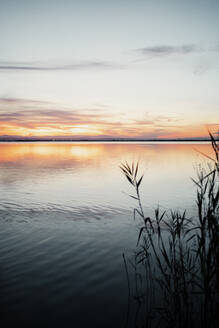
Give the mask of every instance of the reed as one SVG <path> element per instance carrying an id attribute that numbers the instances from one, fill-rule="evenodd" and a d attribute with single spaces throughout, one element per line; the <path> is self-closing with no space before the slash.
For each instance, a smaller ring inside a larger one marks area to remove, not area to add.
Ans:
<path id="1" fill-rule="evenodd" d="M 134 326 L 139 327 L 203 327 L 213 328 L 219 326 L 219 318 L 218 314 L 219 304 L 219 177 L 219 149 L 217 141 L 210 132 L 213 155 L 208 159 L 212 162 L 206 167 L 200 166 L 197 172 L 197 176 L 193 181 L 196 186 L 196 216 L 188 219 L 186 210 L 182 212 L 178 211 L 162 212 L 157 208 L 152 219 L 144 213 L 141 197 L 140 188 L 144 175 L 139 176 L 138 163 L 125 163 L 120 166 L 122 172 L 133 187 L 135 194 L 129 196 L 136 200 L 137 204 L 134 210 L 134 218 L 139 217 L 140 223 L 136 248 L 133 258 L 129 259 L 130 269 L 134 271 L 133 296 L 137 306 Z"/>

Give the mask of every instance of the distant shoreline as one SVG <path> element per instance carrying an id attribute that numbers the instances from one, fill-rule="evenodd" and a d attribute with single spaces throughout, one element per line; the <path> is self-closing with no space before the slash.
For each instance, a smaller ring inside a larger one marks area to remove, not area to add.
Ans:
<path id="1" fill-rule="evenodd" d="M 204 139 L 0 139 L 0 142 L 86 142 L 90 143 L 95 142 L 101 143 L 102 142 L 152 142 L 156 143 L 165 142 L 208 142 L 212 141 L 208 138 Z"/>

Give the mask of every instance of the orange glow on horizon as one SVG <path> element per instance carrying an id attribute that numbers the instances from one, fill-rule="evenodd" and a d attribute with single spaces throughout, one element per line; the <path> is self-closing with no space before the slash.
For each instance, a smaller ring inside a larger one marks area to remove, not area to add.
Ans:
<path id="1" fill-rule="evenodd" d="M 99 135 L 103 132 L 101 130 L 95 127 L 83 126 L 82 125 L 71 127 L 73 126 L 68 126 L 58 125 L 57 123 L 57 126 L 51 127 L 37 127 L 33 128 L 17 127 L 6 125 L 1 127 L 1 136 L 6 135 L 10 136 L 31 137 L 43 137 L 64 136 L 72 136 L 76 135 L 95 136 Z"/>
<path id="2" fill-rule="evenodd" d="M 14 126 L 8 124 L 4 124 L 1 128 L 0 136 L 34 137 L 92 137 L 105 136 L 123 138 L 123 137 L 128 138 L 168 138 L 172 139 L 179 138 L 195 138 L 208 136 L 208 129 L 214 133 L 218 131 L 218 124 L 208 126 L 200 125 L 195 125 L 185 126 L 181 128 L 174 128 L 168 125 L 162 128 L 162 133 L 156 130 L 153 126 L 149 126 L 145 127 L 144 126 L 132 125 L 131 129 L 126 127 L 122 128 L 112 125 L 111 129 L 107 128 L 107 130 L 105 125 L 101 126 L 85 125 L 75 125 L 74 127 L 60 124 L 60 125 L 57 124 L 53 126 L 46 127 L 46 125 L 42 127 L 41 126 L 37 126 L 33 128 Z"/>
<path id="3" fill-rule="evenodd" d="M 167 116 L 152 115 L 138 116 L 137 111 L 135 115 L 128 113 L 124 115 L 107 112 L 100 112 L 69 110 L 50 110 L 46 109 L 32 110 L 28 109 L 22 108 L 19 112 L 14 104 L 15 110 L 10 113 L 11 107 L 4 108 L 0 115 L 0 136 L 35 137 L 43 138 L 44 137 L 68 137 L 73 138 L 94 137 L 131 138 L 140 138 L 144 139 L 156 138 L 160 139 L 189 138 L 196 138 L 208 136 L 208 129 L 213 133 L 218 132 L 219 124 L 211 124 L 210 121 L 206 124 L 202 121 L 198 121 L 193 116 L 190 121 Z"/>

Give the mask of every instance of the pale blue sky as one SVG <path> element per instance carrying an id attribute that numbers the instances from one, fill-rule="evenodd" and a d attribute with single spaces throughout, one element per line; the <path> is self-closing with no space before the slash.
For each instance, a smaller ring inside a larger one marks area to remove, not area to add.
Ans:
<path id="1" fill-rule="evenodd" d="M 5 99 L 24 100 L 47 102 L 42 107 L 71 111 L 104 110 L 104 114 L 112 114 L 111 120 L 115 122 L 123 119 L 136 121 L 153 120 L 162 115 L 178 122 L 184 127 L 192 124 L 201 125 L 218 123 L 219 114 L 219 98 L 218 94 L 219 76 L 219 0 L 140 0 L 112 1 L 36 0 L 0 0 L 0 97 L 4 106 L 0 102 L 0 113 L 19 111 L 21 105 L 5 106 Z M 154 127 L 144 127 L 150 130 L 156 132 Z M 22 108 L 28 110 L 26 101 Z"/>

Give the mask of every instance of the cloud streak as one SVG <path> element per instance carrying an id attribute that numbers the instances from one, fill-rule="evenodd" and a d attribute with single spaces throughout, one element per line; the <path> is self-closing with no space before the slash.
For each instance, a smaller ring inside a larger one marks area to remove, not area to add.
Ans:
<path id="1" fill-rule="evenodd" d="M 67 64 L 62 64 L 48 65 L 41 63 L 42 64 L 32 63 L 25 63 L 11 62 L 3 63 L 5 62 L 0 62 L 0 70 L 5 71 L 66 71 L 87 70 L 102 70 L 121 69 L 125 66 L 122 65 L 103 61 L 86 61 L 82 62 L 78 62 Z"/>
<path id="2" fill-rule="evenodd" d="M 195 53 L 199 53 L 203 51 L 201 48 L 194 44 L 185 44 L 183 45 L 178 46 L 166 45 L 160 45 L 149 47 L 140 48 L 135 51 L 138 53 L 140 53 L 146 56 L 151 56 L 162 57 L 172 55 L 187 55 Z"/>

